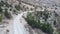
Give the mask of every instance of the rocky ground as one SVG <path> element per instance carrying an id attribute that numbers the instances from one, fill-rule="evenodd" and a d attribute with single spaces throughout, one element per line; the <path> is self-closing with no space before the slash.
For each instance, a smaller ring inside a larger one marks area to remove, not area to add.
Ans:
<path id="1" fill-rule="evenodd" d="M 31 11 L 31 7 L 33 9 L 32 11 L 35 11 L 35 4 L 37 7 L 47 8 L 49 11 L 56 11 L 59 15 L 60 16 L 60 0 L 21 0 L 24 1 L 24 3 L 22 2 L 21 6 L 23 10 L 21 10 L 20 12 L 18 12 L 20 14 L 21 12 L 24 12 L 24 11 Z M 0 25 L 0 32 L 1 34 L 13 34 L 13 19 L 15 17 L 17 16 L 14 14 L 12 16 L 14 17 L 12 19 L 4 19 L 2 24 Z M 31 28 L 31 26 L 28 25 L 24 19 L 24 18 L 20 18 L 20 22 L 24 25 L 25 28 L 26 28 L 26 31 L 28 31 L 29 34 L 37 34 L 38 33 L 38 34 L 46 34 L 39 29 L 33 29 L 33 28 Z M 60 23 L 57 23 L 56 28 L 57 28 L 57 32 L 60 31 Z M 19 4 L 19 2 L 14 0 L 12 1 L 14 7 L 15 4 Z M 41 8 L 39 8 L 39 9 L 37 8 L 38 9 L 37 11 L 40 9 L 41 10 Z M 60 20 L 60 18 L 58 18 Z M 25 6 L 25 7 L 22 7 Z M 29 9 L 27 10 L 27 9 Z M 11 1 L 10 1 L 11 2 Z M 9 2 L 8 2 L 9 3 Z M 15 2 L 16 2 L 16 3 Z M 28 8 L 27 8 L 28 7 Z M 13 8 L 14 9 L 14 8 Z M 11 14 L 12 14 L 12 13 Z M 57 33 L 58 34 L 58 33 Z"/>

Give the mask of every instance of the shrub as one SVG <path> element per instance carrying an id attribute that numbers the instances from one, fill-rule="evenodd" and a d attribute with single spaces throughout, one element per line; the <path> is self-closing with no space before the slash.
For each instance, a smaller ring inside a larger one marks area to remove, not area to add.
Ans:
<path id="1" fill-rule="evenodd" d="M 56 17 L 60 16 L 54 11 L 55 15 L 55 17 Z"/>
<path id="2" fill-rule="evenodd" d="M 57 7 L 55 7 L 55 10 L 57 10 Z"/>
<path id="3" fill-rule="evenodd" d="M 56 25 L 56 20 L 54 20 L 53 24 Z"/>
<path id="4" fill-rule="evenodd" d="M 0 14 L 4 12 L 1 10 L 3 10 L 0 6 Z"/>
<path id="5" fill-rule="evenodd" d="M 20 10 L 20 5 L 15 5 L 15 8 L 18 10 Z"/>
<path id="6" fill-rule="evenodd" d="M 33 9 L 34 8 L 30 8 L 31 12 Z"/>
<path id="7" fill-rule="evenodd" d="M 52 27 L 49 23 L 45 24 L 47 23 L 43 23 L 41 27 L 41 29 L 44 33 L 45 32 L 49 34 L 53 34 L 53 28 Z"/>
<path id="8" fill-rule="evenodd" d="M 0 3 L 0 7 L 4 5 L 3 3 L 5 2 L 1 1 Z"/>
<path id="9" fill-rule="evenodd" d="M 17 11 L 15 10 L 13 10 L 13 13 L 17 15 Z"/>
<path id="10" fill-rule="evenodd" d="M 60 32 L 58 33 L 59 34 L 60 34 Z"/>
<path id="11" fill-rule="evenodd" d="M 8 28 L 6 31 L 9 32 Z"/>
<path id="12" fill-rule="evenodd" d="M 46 21 L 47 21 L 49 14 L 47 10 L 45 9 L 42 14 L 43 14 L 44 17 L 42 18 Z"/>
<path id="13" fill-rule="evenodd" d="M 11 7 L 10 10 L 11 11 L 12 11 Z"/>
<path id="14" fill-rule="evenodd" d="M 11 14 L 9 13 L 8 12 L 6 8 L 5 10 L 5 14 L 4 12 L 5 17 L 10 19 L 11 18 Z"/>
<path id="15" fill-rule="evenodd" d="M 0 13 L 0 22 L 2 22 L 2 15 Z"/>

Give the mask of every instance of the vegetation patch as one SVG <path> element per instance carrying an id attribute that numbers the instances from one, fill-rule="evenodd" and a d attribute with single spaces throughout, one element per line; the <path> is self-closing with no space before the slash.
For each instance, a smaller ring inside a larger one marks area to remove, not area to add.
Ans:
<path id="1" fill-rule="evenodd" d="M 44 32 L 49 34 L 53 34 L 53 30 L 54 31 L 50 23 L 47 22 L 47 20 L 49 17 L 50 16 L 49 12 L 46 11 L 48 10 L 43 10 L 45 11 L 41 11 L 37 12 L 39 11 L 32 13 L 30 13 L 26 16 L 28 17 L 24 17 L 27 22 L 32 28 L 36 28 L 40 29 Z M 44 23 L 40 21 L 41 17 L 44 19 Z"/>
<path id="2" fill-rule="evenodd" d="M 53 29 L 51 25 L 52 24 L 46 23 L 42 23 L 44 24 L 40 23 L 40 20 L 35 21 L 34 19 L 31 19 L 28 17 L 24 19 L 28 22 L 28 23 L 31 27 L 32 25 L 32 28 L 36 28 L 40 29 L 44 32 L 49 34 L 53 34 Z"/>
<path id="3" fill-rule="evenodd" d="M 11 18 L 11 14 L 8 12 L 8 9 L 6 7 L 10 8 L 9 7 L 12 7 L 12 5 L 8 4 L 7 2 L 2 1 L 0 2 L 0 13 L 2 15 L 3 14 L 5 17 L 10 19 Z M 4 12 L 2 8 L 5 5 L 5 8 L 4 9 L 5 11 Z M 1 19 L 0 21 L 2 20 L 1 16 L 0 16 L 0 19 Z M 3 16 L 2 16 L 3 17 Z"/>

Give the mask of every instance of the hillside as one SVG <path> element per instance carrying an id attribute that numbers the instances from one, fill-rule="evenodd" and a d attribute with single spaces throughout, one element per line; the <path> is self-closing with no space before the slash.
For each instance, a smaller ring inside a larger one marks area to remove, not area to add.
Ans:
<path id="1" fill-rule="evenodd" d="M 60 0 L 0 0 L 0 33 L 3 34 L 60 34 Z"/>

